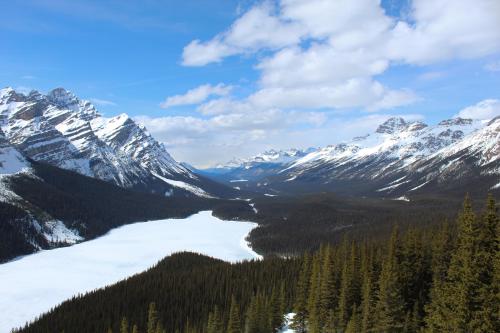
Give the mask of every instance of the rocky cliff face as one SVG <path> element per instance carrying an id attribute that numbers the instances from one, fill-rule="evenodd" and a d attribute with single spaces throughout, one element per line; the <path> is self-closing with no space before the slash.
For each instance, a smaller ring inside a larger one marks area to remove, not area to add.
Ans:
<path id="1" fill-rule="evenodd" d="M 158 193 L 166 193 L 176 195 L 217 196 L 222 190 L 211 182 L 196 175 L 173 159 L 162 144 L 155 140 L 146 129 L 124 114 L 113 118 L 103 118 L 91 103 L 80 99 L 70 92 L 62 88 L 55 89 L 44 95 L 34 90 L 27 95 L 21 94 L 11 88 L 0 89 L 0 126 L 8 142 L 26 157 L 85 175 L 107 181 L 123 187 Z"/>

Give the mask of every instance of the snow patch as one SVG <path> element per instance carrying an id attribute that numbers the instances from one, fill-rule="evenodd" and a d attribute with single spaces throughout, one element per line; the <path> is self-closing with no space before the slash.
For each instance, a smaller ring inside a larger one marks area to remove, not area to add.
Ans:
<path id="1" fill-rule="evenodd" d="M 285 315 L 284 316 L 284 325 L 279 331 L 278 329 L 278 333 L 296 333 L 296 331 L 290 328 L 290 326 L 292 322 L 294 317 L 295 317 L 295 313 L 289 313 Z"/>
<path id="2" fill-rule="evenodd" d="M 181 188 L 194 194 L 201 197 L 210 198 L 214 198 L 214 197 L 210 195 L 202 189 L 196 186 L 180 181 L 179 181 L 168 179 L 157 174 L 153 173 L 154 176 L 171 185 L 175 187 Z"/>
<path id="3" fill-rule="evenodd" d="M 44 232 L 44 236 L 49 242 L 54 243 L 62 242 L 63 243 L 73 244 L 84 239 L 80 236 L 76 230 L 72 230 L 67 228 L 63 222 L 59 220 L 54 220 L 50 221 L 44 223 L 47 230 Z"/>

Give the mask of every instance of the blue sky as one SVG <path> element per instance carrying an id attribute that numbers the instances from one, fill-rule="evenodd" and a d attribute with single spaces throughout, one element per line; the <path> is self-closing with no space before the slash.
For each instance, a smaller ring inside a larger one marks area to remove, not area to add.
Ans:
<path id="1" fill-rule="evenodd" d="M 491 116 L 500 109 L 500 1 L 424 0 L 404 1 L 346 0 L 206 1 L 81 1 L 39 0 L 4 2 L 0 15 L 0 84 L 24 90 L 33 88 L 45 92 L 60 85 L 84 99 L 90 99 L 105 116 L 113 116 L 124 112 L 144 123 L 153 135 L 164 142 L 175 157 L 202 166 L 224 161 L 236 156 L 243 157 L 271 148 L 319 146 L 334 143 L 371 130 L 389 116 L 400 115 L 410 119 L 421 119 L 431 124 L 458 114 L 463 109 L 491 99 L 489 110 L 477 110 L 477 117 Z"/>

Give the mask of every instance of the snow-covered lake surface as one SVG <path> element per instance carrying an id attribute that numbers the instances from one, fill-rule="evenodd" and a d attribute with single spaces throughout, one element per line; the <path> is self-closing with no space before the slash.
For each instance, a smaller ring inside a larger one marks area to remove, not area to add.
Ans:
<path id="1" fill-rule="evenodd" d="M 209 211 L 204 211 L 185 219 L 169 219 L 131 224 L 113 230 L 100 238 L 64 248 L 43 251 L 0 265 L 0 333 L 8 333 L 12 328 L 20 326 L 74 295 L 112 284 L 132 275 L 143 271 L 171 253 L 186 250 L 201 253 L 231 262 L 261 257 L 248 246 L 245 237 L 257 224 L 246 222 L 223 221 L 213 217 Z"/>

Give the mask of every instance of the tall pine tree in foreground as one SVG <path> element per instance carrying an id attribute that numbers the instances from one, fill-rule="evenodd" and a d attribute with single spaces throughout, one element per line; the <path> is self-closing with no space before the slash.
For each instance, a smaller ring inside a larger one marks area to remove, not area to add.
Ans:
<path id="1" fill-rule="evenodd" d="M 453 252 L 445 280 L 441 285 L 437 285 L 432 295 L 432 302 L 428 308 L 427 325 L 430 332 L 493 332 L 498 331 L 498 300 L 497 295 L 498 287 L 495 283 L 495 262 L 498 257 L 498 219 L 493 198 L 490 196 L 488 200 L 487 209 L 483 218 L 476 217 L 472 209 L 470 199 L 466 197 L 463 208 L 458 220 L 458 235 L 456 248 Z"/>
<path id="2" fill-rule="evenodd" d="M 378 301 L 376 307 L 377 317 L 375 326 L 375 330 L 379 332 L 397 332 L 402 330 L 405 316 L 404 301 L 402 297 L 402 288 L 399 273 L 399 261 L 400 245 L 398 239 L 398 229 L 394 228 L 389 244 L 388 252 L 383 262 L 379 282 Z"/>

